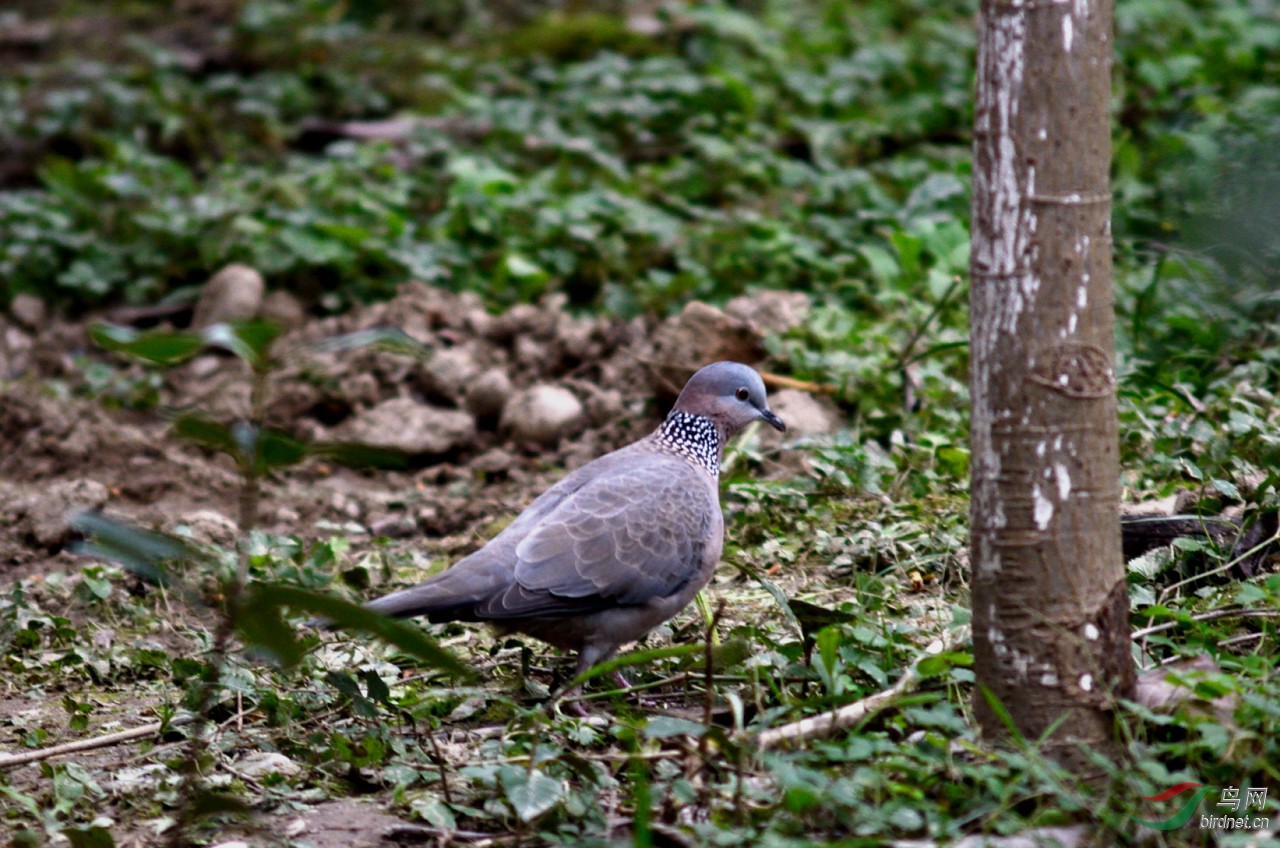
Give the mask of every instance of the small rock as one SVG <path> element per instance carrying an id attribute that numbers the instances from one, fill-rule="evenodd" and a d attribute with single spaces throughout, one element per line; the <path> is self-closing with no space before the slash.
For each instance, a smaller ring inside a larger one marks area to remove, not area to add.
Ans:
<path id="1" fill-rule="evenodd" d="M 494 317 L 481 306 L 467 311 L 462 325 L 474 336 L 484 338 L 492 335 L 494 323 Z"/>
<path id="2" fill-rule="evenodd" d="M 358 406 L 376 404 L 380 397 L 381 389 L 378 379 L 375 375 L 366 371 L 348 375 L 342 379 L 336 391 L 336 396 L 345 401 L 351 406 Z"/>
<path id="3" fill-rule="evenodd" d="M 561 348 L 566 356 L 578 361 L 585 361 L 599 351 L 599 346 L 595 344 L 596 323 L 590 319 L 576 317 L 565 314 L 561 316 L 557 328 L 557 337 Z"/>
<path id="4" fill-rule="evenodd" d="M 516 460 L 510 452 L 501 448 L 493 448 L 483 453 L 469 463 L 469 468 L 476 473 L 489 477 L 504 475 L 510 472 L 512 466 L 516 464 Z"/>
<path id="5" fill-rule="evenodd" d="M 481 367 L 473 350 L 466 346 L 437 350 L 423 368 L 423 375 L 429 391 L 454 403 L 459 403 L 467 393 L 469 387 L 480 373 Z"/>
<path id="6" fill-rule="evenodd" d="M 474 418 L 468 413 L 431 407 L 408 398 L 394 398 L 356 415 L 341 427 L 344 437 L 367 445 L 392 449 L 415 455 L 442 455 L 471 443 L 476 433 Z"/>
<path id="7" fill-rule="evenodd" d="M 280 327 L 283 332 L 288 332 L 301 326 L 306 321 L 307 313 L 300 300 L 291 293 L 283 290 L 275 290 L 265 296 L 258 313 L 260 317 L 274 323 Z"/>
<path id="8" fill-rule="evenodd" d="M 559 386 L 547 384 L 539 384 L 517 393 L 506 404 L 501 417 L 500 428 L 512 436 L 518 443 L 529 443 L 541 446 L 553 446 L 566 436 L 576 433 L 584 423 L 584 406 L 573 393 Z"/>
<path id="9" fill-rule="evenodd" d="M 765 354 L 762 334 L 752 323 L 729 315 L 709 305 L 695 301 L 689 303 L 680 315 L 665 320 L 654 333 L 653 373 L 656 390 L 664 397 L 674 397 L 692 374 L 700 368 L 715 361 L 729 360 L 750 364 L 760 360 Z"/>
<path id="10" fill-rule="evenodd" d="M 237 523 L 221 513 L 211 509 L 202 509 L 182 516 L 178 524 L 186 529 L 186 535 L 198 543 L 209 545 L 231 545 L 239 535 Z"/>
<path id="11" fill-rule="evenodd" d="M 199 379 L 207 377 L 218 371 L 222 361 L 220 357 L 212 354 L 208 354 L 195 357 L 187 366 L 187 371 L 191 377 Z"/>
<path id="12" fill-rule="evenodd" d="M 47 317 L 47 311 L 44 301 L 34 295 L 24 292 L 14 296 L 10 304 L 9 311 L 14 320 L 21 326 L 34 331 L 43 328 Z"/>
<path id="13" fill-rule="evenodd" d="M 593 425 L 600 426 L 616 420 L 625 413 L 624 399 L 621 391 L 611 388 L 604 388 L 591 392 L 586 401 L 586 409 L 588 418 Z"/>
<path id="14" fill-rule="evenodd" d="M 465 401 L 466 408 L 478 419 L 495 418 L 500 414 L 512 392 L 512 383 L 504 369 L 493 368 L 484 372 L 475 379 L 467 389 Z"/>
<path id="15" fill-rule="evenodd" d="M 294 508 L 287 506 L 281 506 L 275 512 L 275 520 L 279 523 L 285 525 L 295 525 L 299 522 L 301 517 L 299 512 Z"/>
<path id="16" fill-rule="evenodd" d="M 292 776 L 297 774 L 301 771 L 301 767 L 288 757 L 277 752 L 253 752 L 243 757 L 237 762 L 236 769 L 250 777 L 258 778 L 273 774 L 278 774 L 282 776 Z"/>
<path id="17" fill-rule="evenodd" d="M 497 341 L 505 341 L 533 336 L 545 339 L 549 338 L 554 334 L 557 312 L 530 304 L 517 304 L 504 313 L 495 317 L 490 326 L 491 338 Z"/>
<path id="18" fill-rule="evenodd" d="M 26 372 L 31 365 L 31 355 L 34 344 L 31 336 L 14 326 L 3 326 L 0 335 L 0 378 L 15 378 Z"/>
<path id="19" fill-rule="evenodd" d="M 106 504 L 109 494 L 107 487 L 101 483 L 90 479 L 72 479 L 57 482 L 27 500 L 23 510 L 26 514 L 28 531 L 37 543 L 47 548 L 54 548 L 66 542 L 72 533 L 67 518 L 80 511 L 99 509 Z"/>
<path id="20" fill-rule="evenodd" d="M 329 505 L 332 512 L 349 519 L 359 519 L 363 512 L 361 502 L 344 492 L 333 492 L 330 497 Z"/>
<path id="21" fill-rule="evenodd" d="M 380 536 L 390 538 L 406 538 L 417 534 L 417 522 L 403 516 L 394 515 L 377 519 L 371 522 L 369 526 L 370 533 L 375 536 Z"/>
<path id="22" fill-rule="evenodd" d="M 194 310 L 192 325 L 195 329 L 203 329 L 213 324 L 247 320 L 256 316 L 262 306 L 265 284 L 262 275 L 255 269 L 246 265 L 234 263 L 223 268 L 204 284 Z"/>
<path id="23" fill-rule="evenodd" d="M 750 322 L 762 332 L 779 334 L 806 323 L 811 309 L 811 298 L 803 292 L 775 291 L 764 291 L 751 295 L 745 295 L 731 299 L 725 306 L 725 310 L 730 316 Z"/>
<path id="24" fill-rule="evenodd" d="M 515 340 L 513 350 L 513 357 L 516 364 L 527 371 L 531 371 L 535 373 L 546 373 L 550 364 L 550 354 L 549 345 L 530 335 L 520 335 Z"/>
<path id="25" fill-rule="evenodd" d="M 792 439 L 803 436 L 820 435 L 836 432 L 843 426 L 843 419 L 837 406 L 829 399 L 793 389 L 784 389 L 770 394 L 769 400 L 770 407 L 788 425 L 785 434 L 770 430 L 769 434 L 775 434 L 781 438 Z"/>

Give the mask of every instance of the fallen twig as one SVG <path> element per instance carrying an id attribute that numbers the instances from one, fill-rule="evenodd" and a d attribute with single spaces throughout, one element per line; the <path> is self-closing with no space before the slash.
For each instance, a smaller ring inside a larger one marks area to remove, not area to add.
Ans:
<path id="1" fill-rule="evenodd" d="M 907 668 L 900 679 L 891 687 L 868 697 L 827 712 L 763 731 L 748 738 L 760 750 L 785 742 L 805 741 L 825 736 L 858 723 L 891 703 L 899 696 L 915 687 L 922 678 L 913 662 Z M 935 655 L 955 649 L 967 636 L 967 628 L 962 628 L 946 635 L 930 644 L 925 650 L 925 655 Z"/>
<path id="2" fill-rule="evenodd" d="M 833 384 L 814 382 L 766 372 L 761 372 L 761 376 L 766 385 L 772 388 L 792 389 L 817 394 L 834 395 L 839 391 L 839 387 Z"/>
<path id="3" fill-rule="evenodd" d="M 1280 617 L 1280 610 L 1257 608 L 1215 610 L 1190 616 L 1189 621 L 1194 622 L 1207 621 L 1230 617 L 1251 618 L 1271 618 Z M 1165 622 L 1136 630 L 1130 635 L 1134 639 L 1139 639 L 1155 633 L 1175 628 L 1183 624 L 1183 620 Z"/>
<path id="4" fill-rule="evenodd" d="M 162 722 L 156 722 L 103 736 L 69 742 L 43 749 L 14 754 L 0 754 L 0 769 L 46 760 L 68 754 L 108 747 L 153 735 L 161 731 L 166 725 Z M 182 715 L 168 722 L 167 727 L 176 727 L 191 723 L 195 717 L 190 715 Z"/>

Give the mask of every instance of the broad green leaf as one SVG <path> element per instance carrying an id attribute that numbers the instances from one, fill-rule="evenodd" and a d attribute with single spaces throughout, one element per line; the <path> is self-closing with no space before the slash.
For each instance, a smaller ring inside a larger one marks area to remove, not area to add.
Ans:
<path id="1" fill-rule="evenodd" d="M 415 814 L 428 824 L 449 831 L 456 830 L 457 825 L 455 816 L 450 808 L 442 799 L 431 796 L 425 796 L 414 799 L 410 804 L 410 811 Z"/>
<path id="2" fill-rule="evenodd" d="M 309 448 L 312 455 L 325 458 L 344 466 L 355 468 L 371 468 L 395 470 L 407 468 L 411 466 L 411 455 L 402 450 L 351 442 L 319 442 L 311 444 Z"/>
<path id="3" fill-rule="evenodd" d="M 1236 501 L 1242 501 L 1243 498 L 1237 486 L 1231 481 L 1222 479 L 1212 479 L 1209 484 L 1221 494 Z"/>
<path id="4" fill-rule="evenodd" d="M 941 464 L 956 477 L 963 477 L 968 474 L 970 462 L 970 452 L 966 449 L 952 446 L 938 448 L 936 454 Z"/>
<path id="5" fill-rule="evenodd" d="M 234 623 L 236 629 L 247 646 L 253 647 L 272 655 L 284 668 L 291 668 L 299 662 L 306 652 L 298 640 L 294 628 L 284 619 L 282 607 L 270 596 L 270 586 L 255 584 L 249 592 L 247 598 L 236 612 Z"/>
<path id="6" fill-rule="evenodd" d="M 566 793 L 563 781 L 548 776 L 539 771 L 510 768 L 502 771 L 502 785 L 508 801 L 519 818 L 523 821 L 531 821 L 552 809 Z"/>
<path id="7" fill-rule="evenodd" d="M 308 456 L 310 446 L 281 431 L 272 429 L 268 429 L 262 432 L 259 447 L 259 473 L 275 468 L 296 465 Z"/>
<path id="8" fill-rule="evenodd" d="M 66 837 L 73 848 L 115 848 L 116 843 L 108 830 L 100 826 L 89 826 L 81 828 L 69 828 L 61 831 L 62 835 Z"/>
<path id="9" fill-rule="evenodd" d="M 72 516 L 69 523 L 73 530 L 86 536 L 87 540 L 72 549 L 78 553 L 117 562 L 151 582 L 163 585 L 168 579 L 163 565 L 169 562 L 193 557 L 197 552 L 183 541 L 167 535 L 143 529 L 123 521 L 112 519 L 97 512 L 85 511 Z"/>
<path id="10" fill-rule="evenodd" d="M 199 334 L 187 331 L 166 331 L 156 330 L 140 332 L 128 327 L 103 323 L 92 325 L 89 332 L 94 342 L 104 349 L 122 353 L 147 362 L 160 365 L 172 365 L 180 363 L 196 355 L 206 344 Z"/>
<path id="11" fill-rule="evenodd" d="M 720 645 L 713 646 L 711 658 L 713 672 L 719 673 L 739 665 L 752 655 L 753 651 L 752 645 L 745 639 L 736 637 Z M 691 658 L 681 666 L 687 670 L 704 670 L 706 661 L 704 644 L 702 653 Z"/>
<path id="12" fill-rule="evenodd" d="M 815 641 L 818 652 L 822 665 L 822 669 L 828 685 L 834 685 L 834 677 L 839 657 L 838 653 L 842 638 L 841 630 L 833 625 L 824 628 L 818 632 Z"/>
<path id="13" fill-rule="evenodd" d="M 198 415 L 184 415 L 174 422 L 174 431 L 176 435 L 211 449 L 227 453 L 241 462 L 246 455 L 256 453 L 256 472 L 262 474 L 272 469 L 296 464 L 304 460 L 310 452 L 308 445 L 281 431 L 273 429 L 259 430 L 246 422 L 240 421 L 229 426 Z"/>
<path id="14" fill-rule="evenodd" d="M 259 362 L 259 357 L 252 347 L 237 334 L 235 327 L 227 323 L 217 323 L 202 329 L 199 334 L 203 344 L 208 347 L 225 349 L 251 365 L 256 366 Z"/>
<path id="15" fill-rule="evenodd" d="M 940 654 L 925 656 L 916 663 L 916 670 L 923 678 L 943 674 L 955 666 L 972 666 L 973 658 L 971 654 L 960 652 L 949 652 Z"/>
<path id="16" fill-rule="evenodd" d="M 798 599 L 790 599 L 789 604 L 791 609 L 805 634 L 808 635 L 834 624 L 858 622 L 859 618 L 856 614 L 827 608 Z"/>
<path id="17" fill-rule="evenodd" d="M 220 451 L 239 458 L 241 449 L 228 426 L 199 415 L 191 414 L 179 417 L 173 424 L 174 433 L 180 437 L 210 449 Z"/>

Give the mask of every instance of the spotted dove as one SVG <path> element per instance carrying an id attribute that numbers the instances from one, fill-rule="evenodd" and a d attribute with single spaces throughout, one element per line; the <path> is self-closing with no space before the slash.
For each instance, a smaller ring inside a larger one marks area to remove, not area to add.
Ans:
<path id="1" fill-rule="evenodd" d="M 681 610 L 709 580 L 723 548 L 723 521 L 718 494 L 719 463 L 726 440 L 751 422 L 761 420 L 782 431 L 786 427 L 767 405 L 765 386 L 756 370 L 735 362 L 718 362 L 700 369 L 686 384 L 669 415 L 654 433 L 573 471 L 546 491 L 488 544 L 430 580 L 369 602 L 369 609 L 399 617 L 425 616 L 431 621 L 484 621 L 504 631 L 523 632 L 562 649 L 578 651 L 576 675 L 611 657 L 622 644 L 634 641 Z"/>

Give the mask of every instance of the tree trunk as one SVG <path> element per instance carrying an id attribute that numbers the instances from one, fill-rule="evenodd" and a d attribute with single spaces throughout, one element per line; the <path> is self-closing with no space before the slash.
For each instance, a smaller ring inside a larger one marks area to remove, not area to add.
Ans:
<path id="1" fill-rule="evenodd" d="M 978 693 L 976 709 L 984 734 L 1000 738 L 1007 730 L 987 699 L 1002 703 L 1022 736 L 1035 740 L 1052 728 L 1044 752 L 1082 774 L 1088 768 L 1080 744 L 1106 751 L 1114 745 L 1111 712 L 1114 698 L 1130 694 L 1134 677 L 1118 507 L 1119 487 L 1111 269 L 1109 107 L 1113 0 L 983 0 L 981 5 L 973 182 L 971 284 L 971 518 L 973 630 Z"/>

